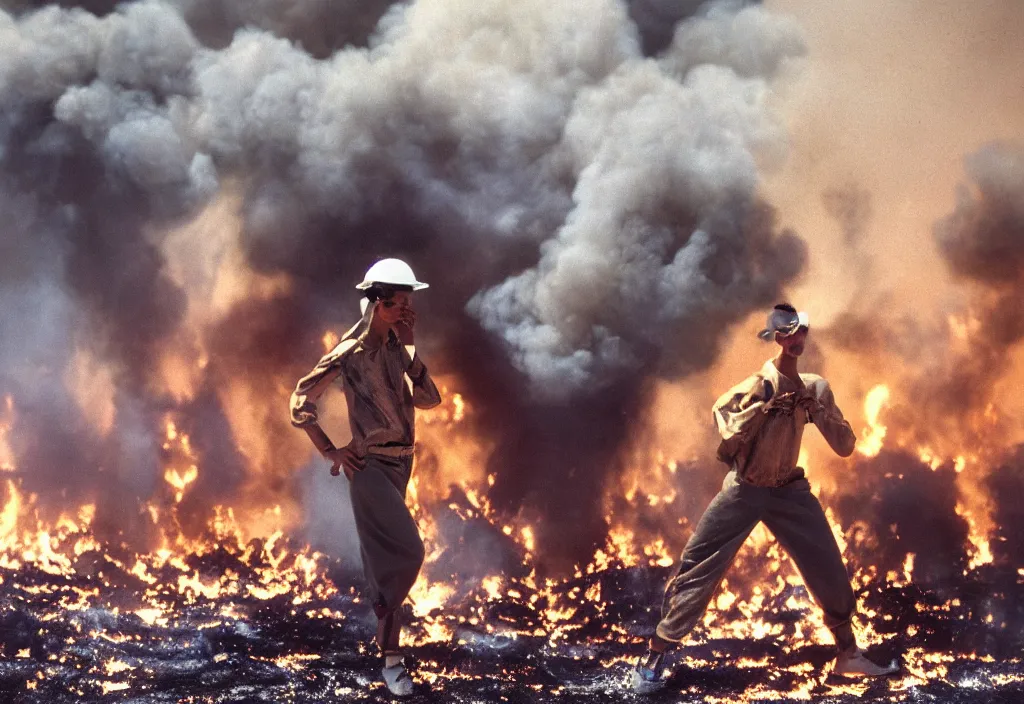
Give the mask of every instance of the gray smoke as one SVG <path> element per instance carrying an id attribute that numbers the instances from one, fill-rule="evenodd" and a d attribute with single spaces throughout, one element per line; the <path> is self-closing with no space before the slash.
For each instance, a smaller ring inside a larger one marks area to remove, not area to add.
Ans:
<path id="1" fill-rule="evenodd" d="M 174 0 L 173 4 L 178 7 L 197 37 L 204 45 L 219 49 L 229 45 L 237 30 L 247 28 L 256 29 L 293 41 L 313 57 L 326 58 L 336 51 L 351 45 L 364 46 L 382 16 L 396 1 L 389 0 Z"/>
<path id="2" fill-rule="evenodd" d="M 869 312 L 853 309 L 841 316 L 829 332 L 830 341 L 869 360 L 893 359 L 892 368 L 901 369 L 894 408 L 886 410 L 882 420 L 909 447 L 936 447 L 951 442 L 983 456 L 988 476 L 958 479 L 949 463 L 934 472 L 912 455 L 889 451 L 858 464 L 855 483 L 844 483 L 838 500 L 845 521 L 861 520 L 870 527 L 863 550 L 871 553 L 879 568 L 897 569 L 906 552 L 916 553 L 915 582 L 940 583 L 961 571 L 967 524 L 953 509 L 963 498 L 960 482 L 972 481 L 988 490 L 997 529 L 992 537 L 996 559 L 1011 563 L 1017 558 L 1015 531 L 1021 524 L 1021 447 L 1006 449 L 1015 431 L 1014 409 L 997 409 L 1008 414 L 1007 421 L 995 422 L 986 416 L 1010 365 L 1011 349 L 1024 335 L 1024 150 L 1018 144 L 988 144 L 964 160 L 969 181 L 961 186 L 953 212 L 935 224 L 934 237 L 946 264 L 958 281 L 969 284 L 936 316 L 916 314 L 894 319 L 884 314 L 885 305 L 863 305 Z M 962 341 L 952 332 L 946 317 L 952 313 L 974 321 Z M 856 211 L 849 197 L 834 200 L 849 222 Z M 913 509 L 914 521 L 903 519 L 912 504 L 926 509 Z"/>
<path id="3" fill-rule="evenodd" d="M 433 0 L 406 3 L 144 1 L 116 6 L 17 8 L 0 14 L 0 201 L 6 214 L 2 245 L 25 262 L 1 283 L 6 300 L 25 300 L 24 307 L 4 313 L 4 325 L 30 344 L 4 346 L 3 391 L 14 394 L 19 411 L 19 467 L 48 466 L 31 480 L 45 502 L 71 466 L 83 493 L 98 487 L 98 466 L 116 475 L 117 494 L 145 498 L 159 482 L 161 415 L 172 408 L 194 438 L 204 470 L 186 508 L 197 515 L 241 483 L 247 461 L 233 442 L 220 389 L 241 379 L 266 392 L 265 435 L 286 449 L 285 390 L 319 356 L 322 331 L 355 311 L 352 286 L 378 256 L 405 257 L 433 287 L 421 297 L 422 340 L 436 370 L 455 372 L 496 443 L 494 501 L 506 511 L 527 510 L 542 520 L 540 541 L 567 560 L 580 558 L 603 530 L 600 491 L 655 376 L 678 377 L 710 366 L 731 324 L 774 301 L 805 264 L 804 243 L 777 227 L 772 210 L 756 195 L 760 169 L 785 153 L 785 135 L 767 105 L 773 84 L 805 49 L 795 25 L 754 5 L 714 3 L 680 22 L 663 50 L 651 59 L 650 26 L 637 26 L 637 3 L 593 0 L 582 13 L 576 2 Z M 183 405 L 153 389 L 153 365 L 167 345 L 179 343 L 191 296 L 167 272 L 165 236 L 227 190 L 241 195 L 241 248 L 256 273 L 289 275 L 292 288 L 269 298 L 243 301 L 199 331 L 208 354 L 195 398 Z M 57 379 L 82 350 L 113 368 L 116 428 L 104 436 Z M 298 460 L 281 455 L 258 495 L 301 495 L 289 468 Z M 41 382 L 27 370 L 42 368 L 57 371 Z"/>
<path id="4" fill-rule="evenodd" d="M 516 365 L 532 380 L 534 391 L 547 400 L 561 400 L 651 367 L 675 375 L 708 367 L 727 326 L 758 306 L 765 306 L 804 265 L 804 244 L 789 232 L 777 237 L 771 212 L 755 198 L 758 151 L 776 149 L 782 136 L 764 106 L 766 83 L 784 61 L 803 49 L 792 26 L 754 8 L 731 12 L 732 6 L 712 7 L 708 14 L 680 26 L 675 41 L 658 64 L 626 60 L 606 81 L 582 91 L 567 121 L 562 145 L 575 177 L 572 208 L 552 238 L 544 244 L 538 264 L 473 298 L 469 308 L 485 327 L 506 339 Z"/>
<path id="5" fill-rule="evenodd" d="M 862 240 L 866 228 L 872 217 L 872 200 L 870 192 L 852 181 L 841 185 L 837 185 L 826 189 L 822 195 L 822 200 L 827 212 L 838 221 L 841 227 L 845 243 L 850 246 L 854 246 Z"/>
<path id="6" fill-rule="evenodd" d="M 193 212 L 218 187 L 211 159 L 197 150 L 184 131 L 191 88 L 191 63 L 198 47 L 179 15 L 163 4 L 138 2 L 102 19 L 83 11 L 48 7 L 17 17 L 0 13 L 0 207 L 3 211 L 3 249 L 17 253 L 0 284 L 6 303 L 3 324 L 11 344 L 4 352 L 3 390 L 14 398 L 17 412 L 13 438 L 26 486 L 39 493 L 44 509 L 66 510 L 69 502 L 98 501 L 97 526 L 106 535 L 127 534 L 144 541 L 146 522 L 137 499 L 150 496 L 160 481 L 161 416 L 169 402 L 150 392 L 153 364 L 161 345 L 181 321 L 185 298 L 164 272 L 159 240 L 162 227 Z M 81 353 L 111 368 L 116 422 L 114 432 L 100 433 L 92 420 L 102 412 L 69 391 L 65 379 Z"/>
<path id="7" fill-rule="evenodd" d="M 947 425 L 951 438 L 968 431 L 988 435 L 973 438 L 977 446 L 991 446 L 997 439 L 998 427 L 978 428 L 964 422 L 967 417 L 980 415 L 992 399 L 998 383 L 1008 369 L 1010 348 L 1024 338 L 1024 212 L 1024 149 L 1020 145 L 1000 144 L 987 145 L 965 159 L 965 166 L 970 182 L 961 186 L 954 211 L 935 225 L 934 236 L 941 252 L 954 277 L 971 285 L 950 312 L 967 312 L 978 324 L 968 332 L 970 339 L 966 349 L 953 344 L 946 326 L 931 334 L 941 342 L 944 335 L 946 342 L 932 348 L 946 351 L 924 360 L 911 391 L 938 430 Z"/>
<path id="8" fill-rule="evenodd" d="M 995 143 L 982 148 L 967 158 L 965 166 L 972 183 L 960 187 L 957 206 L 953 213 L 935 226 L 935 237 L 952 273 L 962 279 L 979 284 L 994 296 L 994 302 L 988 302 L 984 314 L 984 330 L 983 341 L 995 346 L 999 352 L 1024 337 L 1024 241 L 1024 146 L 1019 144 Z"/>

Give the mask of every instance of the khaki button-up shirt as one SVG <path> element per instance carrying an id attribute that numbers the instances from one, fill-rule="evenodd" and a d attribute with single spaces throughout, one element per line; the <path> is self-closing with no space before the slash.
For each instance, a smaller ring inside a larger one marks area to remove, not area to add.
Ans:
<path id="1" fill-rule="evenodd" d="M 771 359 L 759 371 L 722 395 L 714 405 L 713 415 L 722 440 L 718 450 L 718 458 L 733 468 L 742 480 L 760 486 L 779 486 L 802 475 L 802 469 L 797 464 L 804 425 L 813 421 L 834 452 L 844 457 L 852 454 L 857 438 L 836 403 L 828 382 L 816 374 L 800 374 L 796 381 L 780 373 Z M 790 392 L 809 394 L 820 404 L 812 414 L 796 407 L 791 413 L 774 407 L 766 412 L 766 405 L 773 396 Z"/>
<path id="2" fill-rule="evenodd" d="M 386 342 L 377 347 L 368 347 L 364 341 L 369 318 L 368 314 L 333 351 L 324 356 L 313 370 L 299 381 L 290 403 L 292 425 L 300 427 L 317 423 L 319 417 L 316 402 L 333 382 L 340 380 L 345 394 L 353 439 L 352 448 L 359 456 L 385 446 L 412 447 L 415 441 L 414 408 L 431 408 L 441 403 L 441 395 L 414 348 L 401 345 L 392 332 Z"/>

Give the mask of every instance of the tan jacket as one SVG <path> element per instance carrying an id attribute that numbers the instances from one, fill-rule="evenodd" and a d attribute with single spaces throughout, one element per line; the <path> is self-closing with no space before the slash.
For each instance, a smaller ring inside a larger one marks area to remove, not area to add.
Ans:
<path id="1" fill-rule="evenodd" d="M 814 423 L 830 446 L 839 455 L 845 457 L 852 454 L 857 438 L 835 402 L 833 394 L 826 379 L 814 374 L 800 374 L 798 382 L 782 375 L 770 359 L 759 371 L 722 395 L 714 405 L 713 415 L 722 440 L 718 450 L 718 458 L 734 469 L 742 480 L 760 486 L 780 486 L 803 474 L 797 464 L 804 425 L 808 422 Z M 770 398 L 789 392 L 811 396 L 819 402 L 814 411 L 810 413 L 798 408 L 792 411 L 769 407 Z"/>

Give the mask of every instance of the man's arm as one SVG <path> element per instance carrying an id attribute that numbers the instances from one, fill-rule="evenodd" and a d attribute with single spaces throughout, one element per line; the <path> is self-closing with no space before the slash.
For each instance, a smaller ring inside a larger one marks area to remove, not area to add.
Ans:
<path id="1" fill-rule="evenodd" d="M 827 381 L 822 379 L 811 388 L 817 403 L 811 402 L 808 409 L 811 419 L 817 427 L 831 448 L 841 457 L 848 457 L 853 453 L 856 443 L 856 435 L 835 402 L 834 395 Z"/>
<path id="2" fill-rule="evenodd" d="M 416 350 L 414 330 L 416 318 L 415 310 L 408 308 L 404 311 L 403 319 L 396 327 L 396 332 L 401 348 L 404 369 L 412 384 L 412 400 L 415 407 L 421 409 L 427 409 L 435 407 L 441 403 L 441 396 Z"/>
<path id="3" fill-rule="evenodd" d="M 442 398 L 425 365 L 413 345 L 404 345 L 402 350 L 406 374 L 412 383 L 412 398 L 415 408 L 426 409 L 433 408 L 441 403 Z"/>
<path id="4" fill-rule="evenodd" d="M 717 455 L 719 460 L 731 465 L 741 448 L 754 438 L 764 423 L 772 406 L 771 399 L 766 399 L 764 378 L 756 374 L 730 390 L 718 399 L 713 408 L 713 416 L 719 433 L 722 438 Z"/>
<path id="5" fill-rule="evenodd" d="M 318 423 L 319 415 L 316 403 L 342 371 L 342 361 L 358 342 L 350 339 L 344 341 L 328 354 L 321 358 L 317 365 L 299 381 L 290 399 L 290 415 L 292 424 L 305 430 L 318 450 L 324 455 L 335 448 Z"/>
<path id="6" fill-rule="evenodd" d="M 290 399 L 291 424 L 304 430 L 314 445 L 324 458 L 332 463 L 331 474 L 337 476 L 343 468 L 348 479 L 352 480 L 354 472 L 362 470 L 365 465 L 365 459 L 355 453 L 350 446 L 341 448 L 336 447 L 318 423 L 319 416 L 316 402 L 323 394 L 334 380 L 341 374 L 343 361 L 358 343 L 357 339 L 345 339 L 333 351 L 321 358 L 315 368 L 300 380 Z"/>

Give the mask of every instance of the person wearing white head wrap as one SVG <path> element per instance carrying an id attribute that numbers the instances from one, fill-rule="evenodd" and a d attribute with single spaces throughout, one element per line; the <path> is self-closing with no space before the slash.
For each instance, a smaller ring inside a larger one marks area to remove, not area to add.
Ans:
<path id="1" fill-rule="evenodd" d="M 799 374 L 797 365 L 809 330 L 809 317 L 787 304 L 780 304 L 769 313 L 766 328 L 758 334 L 761 339 L 778 343 L 779 351 L 759 371 L 721 396 L 712 411 L 721 439 L 717 457 L 730 467 L 720 492 L 705 511 L 686 546 L 676 575 L 666 586 L 661 618 L 647 654 L 631 673 L 631 684 L 637 692 L 651 692 L 663 686 L 662 662 L 665 651 L 683 639 L 701 618 L 736 554 L 752 530 L 763 521 L 795 562 L 809 591 L 824 611 L 825 621 L 835 637 L 838 650 L 836 674 L 884 675 L 896 671 L 896 665 L 880 666 L 867 659 L 856 643 L 851 623 L 856 602 L 842 557 L 822 507 L 797 463 L 804 425 L 814 423 L 835 453 L 845 458 L 853 452 L 857 437 L 836 404 L 829 383 L 817 374 Z"/>
<path id="2" fill-rule="evenodd" d="M 372 590 L 372 602 L 378 619 L 377 642 L 386 660 L 382 673 L 389 690 L 400 697 L 411 694 L 414 687 L 399 650 L 401 626 L 398 612 L 418 576 L 425 555 L 418 528 L 404 501 L 412 467 L 415 438 L 415 408 L 431 408 L 441 403 L 441 396 L 413 345 L 414 312 L 411 305 L 412 292 L 427 287 L 416 280 L 408 266 L 398 260 L 384 260 L 373 266 L 358 288 L 365 292 L 361 302 L 362 317 L 343 337 L 339 344 L 299 381 L 291 399 L 291 422 L 306 431 L 317 448 L 332 464 L 332 475 L 345 469 L 365 573 Z M 336 448 L 320 426 L 316 401 L 336 380 L 341 382 L 347 402 L 353 441 L 345 448 Z"/>

